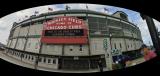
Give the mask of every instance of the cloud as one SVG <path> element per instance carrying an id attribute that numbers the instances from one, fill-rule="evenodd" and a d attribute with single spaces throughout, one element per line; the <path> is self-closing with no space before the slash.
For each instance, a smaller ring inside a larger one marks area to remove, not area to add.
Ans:
<path id="1" fill-rule="evenodd" d="M 0 19 L 0 42 L 4 43 L 4 44 L 8 43 L 6 41 L 8 38 L 10 30 L 12 26 L 13 22 L 20 22 L 19 19 L 21 19 L 21 21 L 26 19 L 28 18 L 25 18 L 26 15 L 29 16 L 33 15 L 35 11 L 39 11 L 39 14 L 49 12 L 48 9 L 48 8 L 52 8 L 54 12 L 55 11 L 60 10 L 65 10 L 65 6 L 67 5 L 71 7 L 71 9 L 86 9 L 86 4 L 56 4 L 58 5 L 54 5 L 40 6 L 32 8 L 29 8 L 15 12 L 8 15 Z M 130 19 L 129 18 L 130 22 L 132 19 L 137 25 L 140 29 L 141 30 L 142 38 L 145 44 L 149 44 L 149 41 L 151 41 L 150 35 L 148 29 L 148 28 L 145 21 L 144 21 L 140 18 L 138 13 L 130 10 L 117 7 L 112 6 L 100 5 L 91 4 L 87 4 L 87 5 L 89 9 L 90 10 L 94 10 L 94 11 L 106 13 L 111 14 L 117 11 L 117 10 L 122 11 L 123 11 L 128 14 L 128 15 Z M 157 21 L 155 21 L 156 26 L 157 26 L 159 30 L 160 29 L 159 24 L 159 22 Z M 104 11 L 104 8 L 107 8 L 108 10 L 109 11 Z"/>
<path id="2" fill-rule="evenodd" d="M 109 11 L 104 11 L 104 8 L 110 9 L 112 7 L 110 6 L 102 5 L 88 4 L 65 4 L 65 7 L 67 5 L 72 9 L 88 9 L 86 7 L 87 5 L 89 10 L 93 10 L 99 12 L 111 14 L 111 12 Z"/>
<path id="3" fill-rule="evenodd" d="M 149 45 L 151 45 L 149 44 L 153 45 L 149 31 L 148 27 L 145 20 L 142 20 L 142 18 L 139 18 L 137 21 L 137 25 L 139 28 L 141 32 L 142 39 L 144 43 L 144 44 Z"/>
<path id="4" fill-rule="evenodd" d="M 150 42 L 153 46 L 153 44 L 150 34 L 148 27 L 145 20 L 142 20 L 141 18 L 137 20 L 138 24 L 137 22 L 139 28 L 140 28 L 142 36 L 142 38 L 145 44 L 150 45 Z M 160 31 L 160 22 L 154 19 L 153 19 L 156 27 L 158 28 L 158 31 Z"/>
<path id="5" fill-rule="evenodd" d="M 43 6 L 31 8 L 26 9 L 15 12 L 3 17 L 3 18 L 0 19 L 0 42 L 4 43 L 2 44 L 7 44 L 7 42 L 6 42 L 8 38 L 10 31 L 10 30 L 12 26 L 13 22 L 19 22 L 28 18 L 25 18 L 26 15 L 29 16 L 33 15 L 35 11 L 39 11 L 39 14 L 48 12 L 48 7 L 53 8 L 53 11 L 61 10 L 63 8 L 57 8 L 56 6 L 50 5 L 48 6 Z"/>
<path id="6" fill-rule="evenodd" d="M 160 22 L 155 19 L 153 19 L 155 25 L 159 32 L 160 32 Z"/>

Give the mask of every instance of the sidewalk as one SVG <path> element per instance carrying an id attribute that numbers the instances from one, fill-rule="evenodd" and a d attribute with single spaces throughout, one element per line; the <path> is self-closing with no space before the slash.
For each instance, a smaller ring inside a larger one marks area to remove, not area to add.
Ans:
<path id="1" fill-rule="evenodd" d="M 132 66 L 145 62 L 144 58 L 142 57 L 131 61 L 131 65 L 130 65 L 126 67 Z"/>

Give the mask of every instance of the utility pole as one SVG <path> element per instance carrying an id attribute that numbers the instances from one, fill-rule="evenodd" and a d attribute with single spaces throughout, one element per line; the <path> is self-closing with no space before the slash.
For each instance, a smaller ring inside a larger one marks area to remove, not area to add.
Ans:
<path id="1" fill-rule="evenodd" d="M 142 19 L 145 20 L 146 20 L 147 25 L 150 33 L 153 44 L 153 45 L 156 50 L 155 51 L 157 55 L 160 55 L 160 41 L 158 35 L 158 33 L 155 26 L 153 19 L 151 17 L 141 14 Z"/>

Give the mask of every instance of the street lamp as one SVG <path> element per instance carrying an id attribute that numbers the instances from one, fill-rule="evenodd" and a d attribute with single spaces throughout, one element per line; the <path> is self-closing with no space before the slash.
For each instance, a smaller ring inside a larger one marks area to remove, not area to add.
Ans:
<path id="1" fill-rule="evenodd" d="M 110 45 L 112 51 L 112 47 L 111 40 L 112 34 L 111 33 L 109 34 L 110 40 Z"/>

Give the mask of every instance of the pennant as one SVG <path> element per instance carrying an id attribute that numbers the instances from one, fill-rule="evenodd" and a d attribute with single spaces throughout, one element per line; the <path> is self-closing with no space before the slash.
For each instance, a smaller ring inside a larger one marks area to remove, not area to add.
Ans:
<path id="1" fill-rule="evenodd" d="M 53 11 L 53 9 L 52 8 L 48 8 L 49 11 Z"/>

